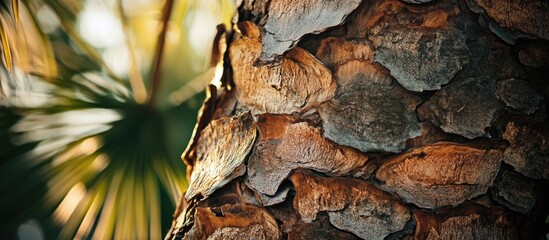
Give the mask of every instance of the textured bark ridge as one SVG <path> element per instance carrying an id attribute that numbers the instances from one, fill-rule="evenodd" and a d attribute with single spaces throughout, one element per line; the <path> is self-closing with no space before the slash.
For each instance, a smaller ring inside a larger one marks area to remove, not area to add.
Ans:
<path id="1" fill-rule="evenodd" d="M 503 138 L 509 141 L 511 145 L 505 151 L 503 160 L 514 167 L 516 171 L 521 173 L 528 177 L 538 179 L 540 178 L 549 179 L 549 124 L 545 121 L 540 121 L 525 117 L 513 117 L 506 126 L 506 130 L 503 134 Z"/>
<path id="2" fill-rule="evenodd" d="M 260 63 L 271 63 L 280 59 L 285 52 L 297 45 L 298 41 L 306 34 L 322 32 L 328 28 L 341 24 L 347 15 L 349 15 L 359 4 L 361 0 L 304 0 L 300 1 L 282 0 L 271 0 L 269 6 L 268 17 L 263 28 L 261 41 L 262 45 L 261 53 L 258 59 Z"/>
<path id="3" fill-rule="evenodd" d="M 495 200 L 508 208 L 520 213 L 529 214 L 530 210 L 533 208 L 536 201 L 541 193 L 538 186 L 519 174 L 508 171 L 504 171 L 494 184 L 491 193 Z"/>
<path id="4" fill-rule="evenodd" d="M 430 2 L 433 0 L 401 0 L 404 2 L 417 4 L 421 4 Z"/>
<path id="5" fill-rule="evenodd" d="M 378 64 L 371 63 L 373 52 L 369 44 L 363 41 L 342 41 L 331 38 L 327 38 L 322 41 L 316 56 L 333 69 L 339 87 L 335 98 L 322 105 L 318 110 L 323 121 L 323 128 L 327 137 L 339 144 L 350 146 L 363 151 L 387 151 L 396 152 L 404 149 L 404 143 L 407 139 L 415 137 L 420 134 L 415 110 L 420 101 L 418 97 L 408 92 L 394 81 L 388 71 Z"/>
<path id="6" fill-rule="evenodd" d="M 424 8 L 406 5 L 396 1 L 380 1 L 380 3 L 370 15 L 380 17 L 373 21 L 368 32 L 368 37 L 376 49 L 375 60 L 389 69 L 396 80 L 405 88 L 412 91 L 419 91 L 440 89 L 441 85 L 448 83 L 453 76 L 468 62 L 469 51 L 466 45 L 466 36 L 464 32 L 448 22 L 448 18 L 456 14 L 454 9 L 448 8 L 446 4 L 440 3 L 440 8 Z"/>
<path id="7" fill-rule="evenodd" d="M 270 240 L 280 239 L 281 235 L 274 218 L 265 210 L 252 205 L 244 204 L 238 204 L 236 205 L 226 205 L 215 208 L 208 208 L 198 207 L 196 210 L 196 217 L 194 226 L 185 237 L 184 239 L 206 239 L 213 240 L 236 239 L 247 239 Z"/>
<path id="8" fill-rule="evenodd" d="M 242 0 L 237 3 L 238 13 L 228 31 L 218 36 L 226 36 L 226 42 L 216 42 L 215 62 L 224 69 L 220 85 L 211 84 L 193 138 L 184 155 L 190 186 L 174 215 L 175 219 L 166 239 L 504 239 L 543 239 L 548 233 L 546 220 L 549 215 L 549 98 L 549 58 L 548 5 L 546 1 L 478 0 L 364 0 L 336 1 Z"/>
<path id="9" fill-rule="evenodd" d="M 375 170 L 375 166 L 368 163 L 368 157 L 353 149 L 346 147 L 342 147 L 324 138 L 319 130 L 304 122 L 297 122 L 298 120 L 292 117 L 283 115 L 278 116 L 268 115 L 260 115 L 258 125 L 260 133 L 260 138 L 248 162 L 248 185 L 260 193 L 268 195 L 275 195 L 279 186 L 288 176 L 293 169 L 306 168 L 325 173 L 331 176 L 341 176 L 345 175 L 357 177 L 367 177 Z"/>
<path id="10" fill-rule="evenodd" d="M 342 240 L 354 240 L 358 239 L 356 236 L 350 233 L 342 231 L 339 231 L 330 224 L 328 217 L 320 216 L 314 221 L 310 223 L 305 223 L 301 222 L 293 225 L 291 230 L 288 234 L 288 240 L 304 240 L 311 239 L 311 236 L 314 236 L 314 239 L 323 240 L 331 240 L 335 239 Z"/>
<path id="11" fill-rule="evenodd" d="M 495 240 L 502 239 L 521 239 L 526 237 L 520 234 L 520 224 L 521 218 L 515 214 L 509 213 L 499 207 L 485 207 L 481 205 L 473 203 L 465 203 L 459 207 L 446 209 L 441 210 L 435 213 L 419 210 L 414 211 L 414 218 L 416 222 L 416 231 L 413 239 L 491 239 Z"/>
<path id="12" fill-rule="evenodd" d="M 244 113 L 234 117 L 227 117 L 211 122 L 202 132 L 202 134 L 198 140 L 196 146 L 197 157 L 191 177 L 190 184 L 185 196 L 188 199 L 192 198 L 199 194 L 205 197 L 209 195 L 222 186 L 233 179 L 245 173 L 244 159 L 251 148 L 256 136 L 256 129 L 253 123 L 252 116 L 248 113 Z"/>
<path id="13" fill-rule="evenodd" d="M 503 0 L 499 1 L 481 0 L 470 0 L 471 5 L 475 7 L 477 12 L 481 12 L 496 22 L 499 27 L 518 32 L 519 33 L 500 33 L 499 28 L 493 31 L 504 38 L 506 38 L 505 34 L 514 34 L 519 36 L 512 38 L 515 39 L 522 36 L 525 34 L 540 38 L 549 39 L 549 30 L 547 27 L 547 22 L 549 22 L 549 4 L 545 1 L 523 1 Z"/>
<path id="14" fill-rule="evenodd" d="M 318 212 L 323 211 L 328 212 L 329 220 L 334 226 L 343 230 L 349 231 L 364 239 L 383 239 L 389 234 L 403 229 L 410 218 L 410 213 L 407 207 L 395 198 L 370 184 L 356 179 L 336 178 L 324 178 L 315 176 L 302 171 L 298 171 L 292 175 L 291 180 L 296 190 L 296 195 L 294 199 L 294 206 L 304 222 L 310 222 L 314 220 Z"/>
<path id="15" fill-rule="evenodd" d="M 524 80 L 516 79 L 508 79 L 499 82 L 497 88 L 498 93 L 498 97 L 509 107 L 516 110 L 523 112 L 527 114 L 531 114 L 535 112 L 539 109 L 540 104 L 543 100 L 543 97 L 530 87 L 528 82 Z"/>
<path id="16" fill-rule="evenodd" d="M 330 71 L 325 67 L 309 53 L 298 47 L 291 50 L 281 64 L 273 67 L 267 66 L 257 67 L 253 66 L 253 61 L 259 54 L 261 50 L 261 45 L 258 39 L 258 29 L 253 23 L 247 22 L 240 25 L 241 31 L 246 34 L 232 44 L 229 49 L 229 55 L 233 69 L 233 79 L 238 90 L 238 99 L 241 104 L 250 109 L 254 114 L 265 113 L 292 113 L 306 110 L 328 99 L 332 98 L 337 87 Z"/>
<path id="17" fill-rule="evenodd" d="M 521 63 L 529 67 L 541 67 L 549 65 L 549 46 L 540 42 L 533 42 L 531 43 L 527 43 L 523 48 L 519 50 L 518 56 Z"/>
<path id="18" fill-rule="evenodd" d="M 485 129 L 489 127 L 494 119 L 494 114 L 505 106 L 496 96 L 496 84 L 494 80 L 483 77 L 481 78 L 470 78 L 463 81 L 452 83 L 436 93 L 418 109 L 419 115 L 422 120 L 429 121 L 440 127 L 445 131 L 451 133 L 458 134 L 471 139 L 478 137 L 487 136 Z"/>
<path id="19" fill-rule="evenodd" d="M 500 166 L 503 149 L 500 143 L 487 143 L 472 145 L 465 145 L 441 142 L 436 144 L 424 146 L 395 157 L 385 162 L 377 171 L 376 178 L 384 182 L 385 186 L 395 192 L 406 201 L 413 203 L 423 208 L 436 208 L 444 206 L 455 206 L 467 200 L 485 193 L 491 185 L 497 174 Z"/>

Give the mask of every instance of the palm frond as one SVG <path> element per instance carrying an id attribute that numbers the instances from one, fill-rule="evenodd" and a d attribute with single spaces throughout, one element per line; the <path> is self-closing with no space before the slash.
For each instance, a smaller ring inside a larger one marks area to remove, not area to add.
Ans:
<path id="1" fill-rule="evenodd" d="M 2 154 L 1 159 L 11 159 L 2 163 L 1 175 L 10 177 L 3 179 L 2 192 L 14 192 L 9 189 L 25 181 L 20 178 L 29 176 L 13 175 L 3 170 L 24 169 L 38 179 L 44 179 L 47 184 L 26 184 L 24 191 L 17 191 L 21 198 L 33 191 L 44 193 L 39 204 L 52 207 L 56 206 L 52 221 L 62 227 L 60 238 L 71 238 L 75 236 L 93 236 L 101 239 L 121 236 L 142 239 L 161 233 L 160 209 L 161 197 L 172 201 L 178 199 L 185 184 L 182 163 L 177 158 L 169 157 L 165 142 L 167 131 L 164 127 L 162 116 L 158 114 L 152 114 L 142 105 L 136 104 L 126 90 L 115 81 L 93 81 L 94 78 L 106 80 L 104 75 L 88 74 L 77 77 L 71 89 L 79 92 L 65 91 L 54 84 L 47 96 L 57 100 L 37 107 L 4 110 L 6 119 L 13 118 L 7 133 L 13 148 Z M 16 197 L 3 204 L 2 207 L 17 208 Z M 27 151 L 12 155 L 8 153 L 24 146 L 30 146 Z M 163 188 L 169 196 L 162 196 L 157 188 Z"/>
<path id="2" fill-rule="evenodd" d="M 12 62 L 10 44 L 7 36 L 6 27 L 6 22 L 7 22 L 2 15 L 1 13 L 0 15 L 0 40 L 2 43 L 2 53 L 3 63 L 10 73 L 11 73 L 13 63 Z"/>
<path id="3" fill-rule="evenodd" d="M 103 59 L 101 49 L 96 49 L 82 38 L 77 27 L 78 11 L 65 3 L 74 3 L 78 10 L 80 1 L 28 0 L 0 3 L 0 18 L 3 66 L 0 70 L 0 171 L 2 178 L 0 184 L 0 209 L 4 217 L 1 221 L 0 233 L 14 229 L 21 223 L 31 218 L 37 219 L 49 230 L 46 238 L 77 239 L 97 238 L 102 239 L 118 238 L 157 239 L 167 230 L 173 209 L 187 184 L 184 177 L 184 166 L 179 157 L 191 133 L 198 106 L 192 107 L 186 104 L 149 108 L 135 95 L 146 91 L 144 82 L 152 79 L 142 79 L 138 59 L 133 59 L 129 76 L 116 76 Z M 125 42 L 132 58 L 138 58 L 133 49 L 135 43 L 130 36 L 132 25 L 119 1 L 117 9 L 126 33 Z M 41 18 L 36 14 L 42 8 L 46 8 L 61 21 L 55 31 L 44 31 Z M 182 2 L 178 6 L 186 12 L 199 5 Z M 198 102 L 204 97 L 196 91 L 186 100 Z M 180 71 L 180 64 L 165 60 Z M 158 96 L 167 99 L 169 94 L 159 91 Z M 180 59 L 182 54 L 178 53 L 167 57 Z M 191 79 L 196 73 L 189 73 L 186 79 Z M 164 73 L 170 78 L 170 71 L 166 68 Z M 194 54 L 185 47 L 185 54 Z M 185 82 L 171 83 L 180 86 Z"/>
<path id="4" fill-rule="evenodd" d="M 111 68 L 105 63 L 103 59 L 97 51 L 88 43 L 84 40 L 78 32 L 75 22 L 76 21 L 76 17 L 75 13 L 71 12 L 68 8 L 56 0 L 44 0 L 45 2 L 61 20 L 62 19 L 64 20 L 60 22 L 63 29 L 73 42 L 77 45 L 80 50 L 84 52 L 86 56 L 90 58 L 93 63 L 98 63 L 109 77 L 119 82 L 123 82 L 123 80 L 113 72 Z"/>
<path id="5" fill-rule="evenodd" d="M 18 4 L 12 4 L 13 11 L 17 10 L 17 14 L 13 17 L 3 9 L 0 9 L 0 37 L 2 41 L 2 65 L 9 75 L 5 76 L 0 79 L 1 88 L 0 97 L 9 98 L 13 95 L 16 90 L 26 91 L 21 85 L 22 84 L 15 82 L 20 80 L 22 74 L 28 74 L 37 75 L 49 79 L 56 77 L 57 73 L 57 66 L 50 40 L 40 28 L 37 20 L 25 3 L 19 7 Z M 16 66 L 21 73 L 14 73 L 14 66 Z M 0 105 L 6 105 L 6 102 L 0 102 Z M 8 76 L 15 74 L 19 76 Z"/>
<path id="6" fill-rule="evenodd" d="M 19 19 L 19 0 L 13 0 L 11 1 L 12 7 L 12 13 L 14 17 L 16 25 L 17 23 L 18 25 Z"/>
<path id="7" fill-rule="evenodd" d="M 147 99 L 147 95 L 143 80 L 139 68 L 135 52 L 132 46 L 132 41 L 130 36 L 130 28 L 127 17 L 124 11 L 123 2 L 122 0 L 118 0 L 116 4 L 119 16 L 121 20 L 125 37 L 125 43 L 127 48 L 128 48 L 130 60 L 130 72 L 129 77 L 131 86 L 134 93 L 134 98 L 136 102 L 140 103 L 144 103 Z"/>
<path id="8" fill-rule="evenodd" d="M 12 15 L 16 25 L 18 24 L 19 20 L 19 0 L 12 0 L 9 2 L 3 2 L 0 6 L 0 37 L 2 53 L 3 65 L 7 68 L 10 73 L 14 64 L 12 63 L 10 46 L 6 30 L 8 22 L 4 15 L 10 15 L 5 13 L 6 12 L 11 10 Z"/>

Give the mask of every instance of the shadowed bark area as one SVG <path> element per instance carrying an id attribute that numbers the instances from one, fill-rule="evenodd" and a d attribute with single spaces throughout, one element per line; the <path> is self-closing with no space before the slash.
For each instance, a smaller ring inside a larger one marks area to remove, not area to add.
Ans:
<path id="1" fill-rule="evenodd" d="M 546 26 L 549 5 L 542 1 L 518 1 L 450 0 L 446 1 L 412 0 L 329 1 L 241 0 L 232 26 L 220 32 L 214 46 L 218 67 L 224 69 L 222 77 L 211 84 L 191 143 L 183 155 L 190 178 L 189 192 L 181 200 L 166 239 L 540 239 L 548 232 L 546 220 L 549 213 L 549 117 L 548 113 L 549 85 L 549 43 Z"/>

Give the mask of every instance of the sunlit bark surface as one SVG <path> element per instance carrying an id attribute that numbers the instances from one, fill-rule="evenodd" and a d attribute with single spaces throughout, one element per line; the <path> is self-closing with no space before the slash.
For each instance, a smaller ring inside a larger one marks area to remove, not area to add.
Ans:
<path id="1" fill-rule="evenodd" d="M 549 5 L 546 1 L 428 0 L 393 0 L 345 1 L 341 0 L 265 1 L 242 0 L 230 30 L 220 29 L 214 45 L 213 67 L 217 67 L 219 73 L 210 86 L 192 141 L 183 155 L 190 185 L 174 216 L 174 223 L 165 239 L 534 239 L 545 238 L 549 208 L 549 123 L 547 110 L 549 94 Z"/>

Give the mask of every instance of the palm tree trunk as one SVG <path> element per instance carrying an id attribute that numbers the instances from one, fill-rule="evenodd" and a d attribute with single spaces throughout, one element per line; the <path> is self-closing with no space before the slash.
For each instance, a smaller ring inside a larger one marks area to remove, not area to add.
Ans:
<path id="1" fill-rule="evenodd" d="M 549 5 L 542 1 L 430 0 L 311 1 L 272 0 L 268 1 L 242 0 L 230 32 L 221 27 L 214 44 L 213 65 L 219 73 L 210 86 L 192 142 L 184 154 L 190 185 L 175 214 L 172 228 L 165 239 L 446 239 L 526 239 L 543 237 L 546 232 L 549 168 L 549 124 L 547 111 L 549 63 Z"/>

